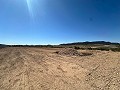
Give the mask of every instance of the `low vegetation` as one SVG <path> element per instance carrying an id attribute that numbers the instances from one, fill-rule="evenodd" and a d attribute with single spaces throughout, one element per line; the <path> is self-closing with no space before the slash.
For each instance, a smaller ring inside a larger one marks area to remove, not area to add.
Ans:
<path id="1" fill-rule="evenodd" d="M 82 50 L 94 50 L 109 51 L 120 52 L 120 44 L 118 43 L 114 43 L 102 41 L 97 41 L 93 42 L 84 42 L 70 43 L 67 44 L 53 45 L 48 44 L 50 45 L 8 45 L 0 44 L 0 48 L 9 47 L 30 47 L 45 48 L 72 48 L 77 50 L 81 49 Z"/>

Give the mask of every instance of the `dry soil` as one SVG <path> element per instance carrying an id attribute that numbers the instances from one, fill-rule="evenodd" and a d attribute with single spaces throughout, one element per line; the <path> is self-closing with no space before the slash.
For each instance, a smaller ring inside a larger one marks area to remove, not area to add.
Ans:
<path id="1" fill-rule="evenodd" d="M 10 47 L 12 48 L 6 48 L 0 49 L 0 90 L 120 90 L 120 52 L 104 51 L 87 51 L 88 52 L 92 52 L 93 54 L 94 55 L 84 56 L 70 56 L 60 55 L 54 52 L 58 51 L 60 49 L 54 49 L 47 48 L 43 49 L 39 48 L 16 48 Z M 82 52 L 86 52 L 86 51 L 82 51 Z"/>

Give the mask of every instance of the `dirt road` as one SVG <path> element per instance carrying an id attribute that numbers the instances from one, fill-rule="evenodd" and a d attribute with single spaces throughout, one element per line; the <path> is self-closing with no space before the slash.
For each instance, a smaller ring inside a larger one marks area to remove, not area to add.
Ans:
<path id="1" fill-rule="evenodd" d="M 13 48 L 6 48 L 0 49 L 0 90 L 120 90 L 120 53 L 118 52 L 104 51 L 93 51 L 93 55 L 89 56 L 64 56 L 53 53 L 58 49 L 50 49 L 30 48 L 15 48 L 11 47 Z"/>

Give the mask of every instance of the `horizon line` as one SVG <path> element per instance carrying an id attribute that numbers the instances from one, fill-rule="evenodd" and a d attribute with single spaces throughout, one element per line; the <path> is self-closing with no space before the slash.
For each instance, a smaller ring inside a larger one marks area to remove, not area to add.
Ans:
<path id="1" fill-rule="evenodd" d="M 104 41 L 100 40 L 102 41 L 82 41 L 70 42 L 63 43 L 53 44 L 6 44 L 0 43 L 0 45 L 32 45 L 30 46 L 35 45 L 58 45 L 65 44 L 78 43 L 91 42 L 106 42 L 115 43 L 119 43 L 120 45 L 120 42 L 110 41 Z"/>

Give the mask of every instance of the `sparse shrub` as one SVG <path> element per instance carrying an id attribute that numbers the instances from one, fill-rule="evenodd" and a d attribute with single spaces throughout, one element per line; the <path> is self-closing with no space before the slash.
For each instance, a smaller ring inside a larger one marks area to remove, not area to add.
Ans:
<path id="1" fill-rule="evenodd" d="M 113 48 L 103 47 L 99 47 L 101 48 L 96 48 L 92 50 L 96 50 L 107 51 L 111 51 L 109 50 L 116 52 L 120 52 L 120 48 Z"/>
<path id="2" fill-rule="evenodd" d="M 89 50 L 93 50 L 93 48 L 89 47 L 90 48 L 86 48 Z"/>
<path id="3" fill-rule="evenodd" d="M 111 48 L 111 51 L 118 52 L 120 52 L 120 48 Z"/>
<path id="4" fill-rule="evenodd" d="M 77 50 L 81 48 L 76 46 L 73 48 Z"/>
<path id="5" fill-rule="evenodd" d="M 102 47 L 98 48 L 98 50 L 105 51 L 109 51 L 111 49 L 106 47 L 105 47 Z"/>
<path id="6" fill-rule="evenodd" d="M 71 45 L 69 48 L 73 48 Z"/>
<path id="7" fill-rule="evenodd" d="M 60 52 L 58 51 L 54 52 L 57 54 Z"/>

